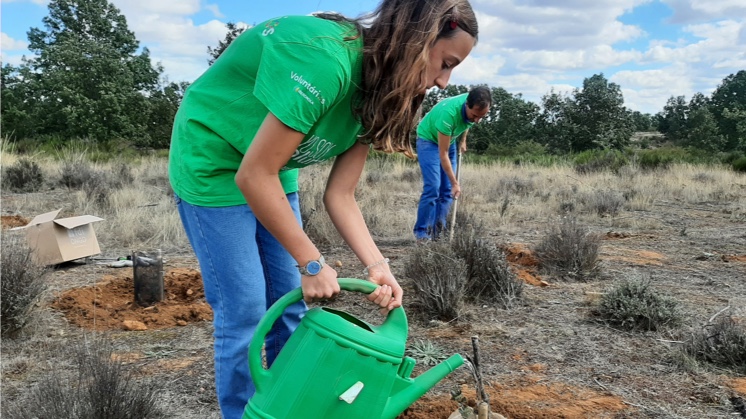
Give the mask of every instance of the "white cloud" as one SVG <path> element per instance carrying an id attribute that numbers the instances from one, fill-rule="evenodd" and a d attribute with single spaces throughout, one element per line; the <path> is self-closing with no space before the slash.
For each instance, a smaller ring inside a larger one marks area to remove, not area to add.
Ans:
<path id="1" fill-rule="evenodd" d="M 536 0 L 532 2 L 518 2 L 514 0 L 476 0 L 472 2 L 476 10 L 480 24 L 480 37 L 491 39 L 499 46 L 524 50 L 548 50 L 584 48 L 600 44 L 613 44 L 619 42 L 632 40 L 642 35 L 642 30 L 636 26 L 623 24 L 616 19 L 635 6 L 647 2 L 647 0 L 607 0 L 592 2 L 582 0 L 564 1 L 560 4 L 546 0 Z"/>
<path id="2" fill-rule="evenodd" d="M 225 17 L 219 9 L 219 6 L 215 4 L 207 4 L 206 3 L 205 8 L 213 13 L 214 17 L 219 18 L 223 18 Z"/>
<path id="3" fill-rule="evenodd" d="M 27 49 L 29 44 L 26 41 L 14 39 L 6 34 L 3 31 L 0 35 L 0 46 L 2 49 L 2 51 L 22 51 Z"/>
<path id="4" fill-rule="evenodd" d="M 670 96 L 685 96 L 689 98 L 696 93 L 693 82 L 687 75 L 687 67 L 683 65 L 676 65 L 652 70 L 628 71 L 617 72 L 609 80 L 621 86 L 626 106 L 632 109 L 650 113 L 656 113 L 661 110 Z"/>
<path id="5" fill-rule="evenodd" d="M 201 10 L 200 4 L 200 0 L 160 0 L 156 1 L 150 0 L 111 0 L 113 4 L 123 12 L 128 19 L 128 24 L 131 17 L 147 15 L 162 15 L 167 16 L 172 15 L 183 16 L 187 16 L 195 14 Z"/>
<path id="6" fill-rule="evenodd" d="M 674 11 L 674 15 L 669 19 L 673 23 L 679 23 L 698 22 L 722 19 L 742 19 L 746 18 L 746 2 L 739 0 L 661 0 L 666 4 Z"/>
<path id="7" fill-rule="evenodd" d="M 24 55 L 12 54 L 8 54 L 4 51 L 0 53 L 0 62 L 4 65 L 9 64 L 14 66 L 18 66 L 22 63 Z"/>
<path id="8" fill-rule="evenodd" d="M 129 29 L 133 31 L 141 44 L 149 49 L 153 63 L 160 62 L 164 67 L 166 76 L 172 81 L 193 81 L 206 69 L 208 57 L 207 46 L 215 46 L 225 37 L 227 30 L 224 22 L 215 19 L 197 25 L 191 17 L 204 8 L 219 18 L 222 14 L 216 4 L 202 4 L 201 0 L 113 0 L 114 4 L 120 9 L 127 19 Z"/>

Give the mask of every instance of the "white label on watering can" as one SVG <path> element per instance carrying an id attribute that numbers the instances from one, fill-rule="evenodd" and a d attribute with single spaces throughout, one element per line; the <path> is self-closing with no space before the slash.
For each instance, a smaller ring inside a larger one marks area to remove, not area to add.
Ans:
<path id="1" fill-rule="evenodd" d="M 340 395 L 339 399 L 344 401 L 348 403 L 348 404 L 352 404 L 362 390 L 364 386 L 363 382 L 358 381 L 341 395 Z"/>

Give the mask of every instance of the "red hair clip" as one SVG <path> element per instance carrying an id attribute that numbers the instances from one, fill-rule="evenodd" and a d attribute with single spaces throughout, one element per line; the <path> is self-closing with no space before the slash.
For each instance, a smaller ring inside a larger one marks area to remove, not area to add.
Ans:
<path id="1" fill-rule="evenodd" d="M 458 27 L 458 22 L 455 20 L 451 20 L 450 23 L 450 27 L 453 31 L 454 30 Z"/>

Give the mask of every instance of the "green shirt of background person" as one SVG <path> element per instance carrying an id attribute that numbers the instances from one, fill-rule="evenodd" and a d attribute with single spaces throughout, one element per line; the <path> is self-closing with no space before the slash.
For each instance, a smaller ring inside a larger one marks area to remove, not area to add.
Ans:
<path id="1" fill-rule="evenodd" d="M 417 128 L 417 146 L 418 160 L 423 180 L 423 189 L 418 203 L 417 216 L 413 231 L 416 241 L 420 243 L 438 239 L 445 228 L 448 214 L 454 199 L 458 199 L 461 193 L 461 187 L 456 175 L 457 154 L 466 152 L 468 129 L 487 115 L 491 102 L 491 91 L 485 86 L 476 86 L 467 93 L 441 100 L 424 116 Z M 457 152 L 456 139 L 461 135 L 462 139 Z"/>
<path id="2" fill-rule="evenodd" d="M 450 138 L 452 144 L 462 133 L 466 133 L 475 122 L 465 117 L 465 106 L 468 93 L 458 95 L 444 99 L 437 103 L 422 119 L 417 128 L 417 137 L 433 142 L 438 144 L 441 132 L 445 136 Z M 461 144 L 464 152 L 466 147 L 466 135 L 464 135 Z"/>
<path id="3" fill-rule="evenodd" d="M 467 57 L 477 40 L 477 20 L 468 0 L 383 0 L 373 13 L 353 20 L 334 14 L 277 18 L 251 28 L 236 38 L 210 68 L 187 90 L 174 123 L 169 171 L 179 215 L 200 266 L 207 299 L 214 311 L 215 375 L 219 403 L 223 417 L 240 417 L 254 389 L 248 369 L 248 346 L 257 324 L 268 307 L 293 288 L 301 287 L 305 302 L 334 297 L 340 290 L 336 272 L 301 227 L 295 169 L 333 158 L 324 193 L 324 206 L 337 230 L 367 270 L 367 279 L 379 286 L 367 298 L 386 312 L 402 305 L 403 291 L 368 230 L 354 194 L 370 150 L 415 156 L 408 136 L 428 88 L 446 86 L 453 68 Z M 307 309 L 302 302 L 287 308 L 265 340 L 268 365 L 273 361 Z"/>

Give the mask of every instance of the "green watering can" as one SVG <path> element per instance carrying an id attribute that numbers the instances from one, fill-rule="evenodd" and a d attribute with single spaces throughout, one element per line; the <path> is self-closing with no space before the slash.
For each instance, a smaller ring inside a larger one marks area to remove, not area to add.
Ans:
<path id="1" fill-rule="evenodd" d="M 286 308 L 302 299 L 302 291 L 298 287 L 273 304 L 259 323 L 249 348 L 249 368 L 257 391 L 246 406 L 243 419 L 393 419 L 447 375 L 463 364 L 463 358 L 456 354 L 414 379 L 410 378 L 416 360 L 404 356 L 408 327 L 406 316 L 401 307 L 392 310 L 380 326 L 373 326 L 345 312 L 319 306 L 308 311 L 270 368 L 263 368 L 261 355 L 263 342 L 275 321 L 280 317 Z M 357 279 L 338 279 L 341 289 L 369 294 L 378 287 L 373 283 Z"/>

